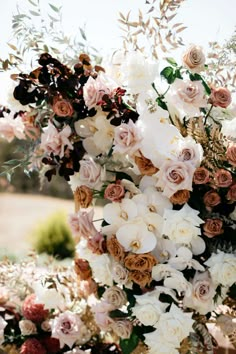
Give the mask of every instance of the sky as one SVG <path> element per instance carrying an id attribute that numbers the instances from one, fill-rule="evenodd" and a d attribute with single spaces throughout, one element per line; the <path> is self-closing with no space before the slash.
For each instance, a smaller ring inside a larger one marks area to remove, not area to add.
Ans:
<path id="1" fill-rule="evenodd" d="M 91 43 L 97 48 L 107 53 L 111 50 L 120 48 L 122 42 L 121 38 L 122 32 L 119 28 L 117 19 L 119 10 L 125 14 L 131 9 L 131 15 L 136 13 L 139 8 L 144 11 L 148 8 L 144 5 L 145 0 L 45 0 L 40 0 L 45 11 L 48 7 L 48 1 L 52 4 L 63 6 L 63 24 L 65 32 L 69 34 L 73 33 L 80 26 L 86 25 L 86 33 Z M 185 0 L 179 11 L 178 15 L 175 22 L 182 22 L 188 27 L 182 34 L 185 44 L 192 43 L 201 45 L 206 49 L 208 41 L 218 41 L 222 43 L 232 35 L 236 24 L 235 18 L 236 6 L 236 0 Z M 1 30 L 0 45 L 0 58 L 6 54 L 7 50 L 6 42 L 10 40 L 11 36 L 11 25 L 12 13 L 16 11 L 16 4 L 18 3 L 22 9 L 27 6 L 28 0 L 7 0 L 7 6 L 5 1 L 1 0 L 0 5 L 1 22 L 0 26 Z"/>

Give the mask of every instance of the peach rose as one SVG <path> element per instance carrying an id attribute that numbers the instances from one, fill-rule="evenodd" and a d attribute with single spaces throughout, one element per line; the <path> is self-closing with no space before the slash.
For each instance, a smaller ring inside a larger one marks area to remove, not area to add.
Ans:
<path id="1" fill-rule="evenodd" d="M 209 171 L 204 167 L 199 167 L 195 170 L 193 178 L 193 182 L 196 184 L 205 184 L 209 182 L 210 176 Z"/>
<path id="2" fill-rule="evenodd" d="M 232 183 L 232 176 L 230 172 L 226 170 L 222 169 L 218 169 L 214 176 L 215 184 L 218 187 L 229 187 Z"/>
<path id="3" fill-rule="evenodd" d="M 107 303 L 111 304 L 116 309 L 121 307 L 127 303 L 127 298 L 126 294 L 120 287 L 116 286 L 112 286 L 112 287 L 106 289 L 103 295 L 103 297 Z"/>
<path id="4" fill-rule="evenodd" d="M 118 262 L 122 262 L 125 256 L 125 252 L 124 248 L 118 241 L 115 235 L 114 235 L 107 239 L 107 249 L 108 251 L 114 259 Z"/>
<path id="5" fill-rule="evenodd" d="M 80 280 L 87 280 L 91 278 L 92 274 L 91 269 L 87 260 L 81 259 L 75 259 L 75 261 L 74 268 L 77 275 L 79 276 Z"/>
<path id="6" fill-rule="evenodd" d="M 206 193 L 205 194 L 203 198 L 203 203 L 204 201 L 205 206 L 211 208 L 220 204 L 221 200 L 221 198 L 219 194 L 213 190 L 211 190 Z"/>
<path id="7" fill-rule="evenodd" d="M 178 191 L 174 194 L 171 196 L 170 201 L 173 204 L 183 205 L 183 204 L 187 203 L 190 197 L 190 192 L 187 190 L 180 190 Z"/>
<path id="8" fill-rule="evenodd" d="M 114 321 L 111 326 L 112 329 L 117 336 L 123 339 L 127 339 L 130 338 L 132 331 L 133 327 L 132 322 L 131 322 L 128 320 L 116 320 L 118 321 Z"/>
<path id="9" fill-rule="evenodd" d="M 236 200 L 236 183 L 231 186 L 230 187 L 227 193 L 227 196 L 226 196 L 228 200 L 232 201 L 230 202 L 235 202 Z"/>
<path id="10" fill-rule="evenodd" d="M 104 198 L 114 202 L 119 202 L 124 197 L 125 191 L 124 187 L 119 183 L 110 183 L 106 188 L 104 192 Z"/>
<path id="11" fill-rule="evenodd" d="M 93 198 L 93 194 L 90 188 L 84 185 L 79 186 L 81 187 L 77 187 L 74 193 L 75 209 L 77 211 L 79 211 L 80 207 L 84 208 L 88 208 L 91 203 Z"/>
<path id="12" fill-rule="evenodd" d="M 201 47 L 195 45 L 191 45 L 184 54 L 183 57 L 183 62 L 185 66 L 193 72 L 199 72 L 204 68 L 205 60 L 205 56 L 203 52 Z"/>
<path id="13" fill-rule="evenodd" d="M 223 108 L 227 108 L 230 104 L 232 100 L 230 91 L 226 88 L 224 87 L 220 87 L 218 88 L 212 88 L 211 90 L 211 94 L 209 98 L 209 102 L 214 106 L 218 106 Z"/>
<path id="14" fill-rule="evenodd" d="M 126 268 L 130 270 L 137 270 L 142 272 L 145 271 L 151 271 L 154 265 L 155 265 L 158 263 L 156 258 L 151 254 L 150 253 L 140 254 L 135 254 L 129 253 L 125 258 L 124 263 Z"/>
<path id="15" fill-rule="evenodd" d="M 135 156 L 135 162 L 138 167 L 139 170 L 142 176 L 143 175 L 151 176 L 157 172 L 158 170 L 153 164 L 150 159 L 149 159 L 145 157 L 141 154 L 141 156 Z"/>
<path id="16" fill-rule="evenodd" d="M 145 286 L 150 284 L 152 280 L 151 272 L 147 271 L 142 271 L 134 270 L 129 273 L 129 276 L 130 280 L 137 284 L 142 288 L 146 287 Z"/>
<path id="17" fill-rule="evenodd" d="M 203 232 L 207 237 L 212 238 L 219 235 L 223 233 L 225 231 L 222 229 L 223 223 L 224 222 L 220 219 L 215 218 L 213 219 L 206 219 L 205 223 L 203 226 Z"/>
<path id="18" fill-rule="evenodd" d="M 74 110 L 70 102 L 64 99 L 59 98 L 56 98 L 53 103 L 53 104 L 52 108 L 55 114 L 60 117 L 70 117 L 73 115 L 74 111 Z"/>
<path id="19" fill-rule="evenodd" d="M 236 167 L 236 144 L 234 144 L 230 145 L 227 149 L 226 156 L 228 161 L 232 166 Z"/>

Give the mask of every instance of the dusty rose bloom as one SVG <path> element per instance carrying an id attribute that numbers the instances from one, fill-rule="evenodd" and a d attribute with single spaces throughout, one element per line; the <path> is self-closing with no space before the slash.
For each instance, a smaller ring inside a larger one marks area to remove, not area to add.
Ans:
<path id="1" fill-rule="evenodd" d="M 226 156 L 228 161 L 232 166 L 236 167 L 236 144 L 234 144 L 230 145 L 227 149 Z"/>
<path id="2" fill-rule="evenodd" d="M 89 262 L 87 260 L 81 259 L 75 259 L 75 263 L 74 268 L 77 275 L 79 276 L 80 280 L 87 280 L 91 278 L 92 274 L 91 267 L 90 269 Z"/>
<path id="3" fill-rule="evenodd" d="M 204 167 L 199 167 L 195 170 L 193 178 L 193 182 L 196 184 L 205 184 L 209 182 L 210 176 L 209 171 Z"/>
<path id="4" fill-rule="evenodd" d="M 91 189 L 84 185 L 79 186 L 81 187 L 77 187 L 74 193 L 74 198 L 75 202 L 76 210 L 79 210 L 81 206 L 83 208 L 88 208 L 91 203 L 93 199 L 93 194 L 91 190 Z"/>
<path id="5" fill-rule="evenodd" d="M 206 193 L 205 194 L 203 198 L 203 203 L 204 201 L 205 206 L 211 208 L 220 204 L 221 200 L 221 198 L 219 194 L 216 191 L 212 190 L 211 190 Z"/>
<path id="6" fill-rule="evenodd" d="M 97 184 L 101 182 L 101 174 L 102 170 L 100 165 L 96 163 L 95 163 L 93 159 L 89 158 L 90 159 L 84 159 L 80 161 L 80 171 L 79 169 L 80 178 L 81 182 L 88 187 L 96 189 Z"/>
<path id="7" fill-rule="evenodd" d="M 209 100 L 210 103 L 214 106 L 218 106 L 223 108 L 227 108 L 230 104 L 232 100 L 230 91 L 226 88 L 224 87 L 220 87 L 218 88 L 212 88 L 211 90 L 211 94 Z"/>
<path id="8" fill-rule="evenodd" d="M 226 170 L 222 169 L 218 169 L 214 176 L 215 185 L 218 187 L 229 187 L 232 183 L 232 176 L 230 172 Z"/>
<path id="9" fill-rule="evenodd" d="M 170 197 L 170 202 L 173 204 L 183 205 L 183 204 L 187 203 L 190 197 L 190 192 L 187 190 L 180 190 L 178 191 Z"/>
<path id="10" fill-rule="evenodd" d="M 105 241 L 103 236 L 100 232 L 96 232 L 96 234 L 89 238 L 87 244 L 87 246 L 92 252 L 100 255 L 104 253 L 104 245 Z"/>
<path id="11" fill-rule="evenodd" d="M 207 237 L 212 238 L 219 235 L 223 233 L 225 231 L 222 229 L 223 223 L 224 222 L 220 219 L 215 218 L 213 219 L 206 219 L 205 223 L 203 226 L 203 232 Z"/>
<path id="12" fill-rule="evenodd" d="M 231 201 L 231 202 L 235 202 L 236 200 L 236 183 L 231 186 L 230 187 L 227 193 L 227 199 Z"/>
<path id="13" fill-rule="evenodd" d="M 104 194 L 104 198 L 114 202 L 118 202 L 124 197 L 125 191 L 124 187 L 119 183 L 110 183 L 106 188 Z"/>
<path id="14" fill-rule="evenodd" d="M 56 98 L 53 103 L 53 104 L 52 108 L 55 114 L 60 117 L 69 117 L 73 115 L 74 111 L 74 110 L 70 102 L 64 99 Z"/>
<path id="15" fill-rule="evenodd" d="M 113 266 L 112 272 L 114 281 L 117 283 L 122 284 L 126 284 L 128 281 L 128 270 L 124 268 L 121 264 L 117 263 Z"/>
<path id="16" fill-rule="evenodd" d="M 130 336 L 132 332 L 133 327 L 132 323 L 128 320 L 118 320 L 113 322 L 111 327 L 115 334 L 119 337 L 123 339 L 128 339 Z"/>
<path id="17" fill-rule="evenodd" d="M 203 52 L 201 47 L 195 45 L 191 45 L 184 54 L 183 57 L 183 61 L 184 65 L 188 68 L 193 72 L 199 72 L 204 68 L 205 60 L 205 56 Z"/>

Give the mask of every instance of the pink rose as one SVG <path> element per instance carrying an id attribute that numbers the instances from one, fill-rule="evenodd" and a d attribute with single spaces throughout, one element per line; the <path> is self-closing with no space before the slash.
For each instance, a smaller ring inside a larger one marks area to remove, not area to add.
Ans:
<path id="1" fill-rule="evenodd" d="M 70 102 L 64 99 L 60 99 L 56 98 L 53 103 L 53 104 L 52 108 L 55 114 L 60 117 L 69 117 L 73 115 L 74 111 L 72 106 Z"/>
<path id="2" fill-rule="evenodd" d="M 69 222 L 72 232 L 75 236 L 79 236 L 81 237 L 88 238 L 91 236 L 96 235 L 97 231 L 93 223 L 94 210 L 93 209 L 88 212 L 84 211 L 80 211 L 76 214 L 74 214 L 70 215 Z"/>
<path id="3" fill-rule="evenodd" d="M 224 87 L 220 87 L 218 88 L 212 88 L 211 90 L 211 94 L 209 98 L 209 102 L 214 106 L 218 106 L 223 108 L 227 108 L 230 104 L 232 100 L 230 91 L 226 88 Z"/>
<path id="4" fill-rule="evenodd" d="M 163 188 L 163 195 L 170 197 L 178 191 L 186 189 L 192 191 L 192 184 L 193 174 L 195 169 L 190 162 L 174 161 L 167 161 L 163 163 L 160 169 L 156 175 L 158 178 L 157 187 Z"/>
<path id="5" fill-rule="evenodd" d="M 119 202 L 124 197 L 125 191 L 124 187 L 119 183 L 110 183 L 106 188 L 104 192 L 104 198 L 114 202 Z"/>
<path id="6" fill-rule="evenodd" d="M 129 120 L 128 124 L 123 123 L 119 126 L 115 128 L 114 133 L 115 131 L 114 142 L 114 152 L 118 152 L 123 154 L 127 153 L 131 154 L 138 150 L 140 148 L 140 144 L 142 139 L 139 131 L 135 124 L 134 124 L 132 120 Z"/>
<path id="7" fill-rule="evenodd" d="M 89 159 L 85 159 L 80 161 L 80 166 L 79 175 L 81 183 L 92 189 L 99 189 L 98 185 L 101 184 L 101 174 L 102 170 L 100 165 L 94 162 L 95 161 L 91 158 Z"/>
<path id="8" fill-rule="evenodd" d="M 24 134 L 25 127 L 23 123 L 22 119 L 19 115 L 15 118 L 13 118 L 13 116 L 9 114 L 4 114 L 4 117 L 0 117 L 0 137 L 1 137 L 5 139 L 9 142 L 11 142 L 15 137 L 19 139 L 25 139 L 25 132 Z"/>
<path id="9" fill-rule="evenodd" d="M 63 348 L 65 344 L 69 346 L 71 348 L 76 341 L 81 339 L 83 337 L 83 333 L 86 329 L 87 330 L 79 315 L 70 311 L 65 311 L 65 312 L 56 317 L 52 320 L 51 329 L 52 327 L 52 337 L 58 339 L 60 343 L 60 348 Z"/>
<path id="10" fill-rule="evenodd" d="M 218 169 L 214 176 L 215 185 L 218 187 L 222 187 L 225 188 L 230 186 L 231 185 L 233 180 L 232 181 L 232 176 L 230 172 L 226 170 L 222 169 Z"/>
<path id="11" fill-rule="evenodd" d="M 62 131 L 58 131 L 56 127 L 49 121 L 48 126 L 43 129 L 43 132 L 41 136 L 41 143 L 40 148 L 44 150 L 49 156 L 51 152 L 55 155 L 57 155 L 62 158 L 64 156 L 64 152 L 66 145 L 68 149 L 73 150 L 73 146 L 70 141 L 69 138 L 71 134 L 71 129 L 68 125 L 64 127 Z"/>
<path id="12" fill-rule="evenodd" d="M 89 110 L 90 109 L 94 107 L 101 101 L 103 96 L 106 94 L 110 95 L 115 88 L 115 83 L 107 77 L 104 73 L 100 72 L 96 79 L 95 79 L 90 76 L 83 88 L 84 101 Z"/>
<path id="13" fill-rule="evenodd" d="M 94 313 L 94 317 L 97 324 L 100 328 L 101 329 L 105 331 L 111 329 L 111 326 L 114 321 L 113 320 L 110 316 L 109 318 L 109 312 L 115 309 L 115 307 L 105 301 L 102 301 L 92 306 L 92 312 Z"/>

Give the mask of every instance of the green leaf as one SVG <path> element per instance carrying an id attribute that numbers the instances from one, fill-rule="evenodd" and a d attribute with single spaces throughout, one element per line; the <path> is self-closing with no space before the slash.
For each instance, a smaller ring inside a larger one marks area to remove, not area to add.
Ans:
<path id="1" fill-rule="evenodd" d="M 172 66 L 177 67 L 178 64 L 176 62 L 173 58 L 166 58 L 167 62 L 172 65 Z"/>
<path id="2" fill-rule="evenodd" d="M 126 318 L 128 315 L 128 313 L 125 313 L 118 309 L 114 310 L 109 312 L 109 316 L 112 318 Z"/>
<path id="3" fill-rule="evenodd" d="M 129 339 L 120 339 L 120 346 L 123 354 L 129 354 L 133 352 L 133 351 L 137 346 L 139 342 L 139 337 L 134 333 L 132 333 Z"/>
<path id="4" fill-rule="evenodd" d="M 166 104 L 162 99 L 158 97 L 156 100 L 157 104 L 158 102 L 158 106 L 159 106 L 163 109 L 168 111 L 167 105 Z"/>
<path id="5" fill-rule="evenodd" d="M 28 11 L 34 16 L 40 16 L 40 13 L 30 10 Z"/>
<path id="6" fill-rule="evenodd" d="M 87 39 L 86 35 L 83 29 L 81 28 L 79 28 L 81 35 L 84 40 L 88 40 Z"/>
<path id="7" fill-rule="evenodd" d="M 37 4 L 32 1 L 33 0 L 28 0 L 30 4 L 36 7 L 37 7 Z"/>
<path id="8" fill-rule="evenodd" d="M 53 11 L 57 12 L 61 11 L 59 10 L 61 9 L 49 3 L 50 8 L 51 7 Z"/>
<path id="9" fill-rule="evenodd" d="M 19 162 L 22 160 L 13 159 L 12 160 L 6 161 L 4 164 L 4 165 L 9 166 L 13 166 L 19 164 Z"/>
<path id="10" fill-rule="evenodd" d="M 165 67 L 161 72 L 160 74 L 166 79 L 169 84 L 172 84 L 173 83 L 175 79 L 174 70 L 172 67 Z"/>
<path id="11" fill-rule="evenodd" d="M 201 81 L 204 87 L 207 94 L 209 95 L 211 94 L 211 90 L 210 88 L 204 80 L 201 75 L 196 73 L 194 74 L 190 73 L 189 76 L 190 80 L 193 81 Z"/>

